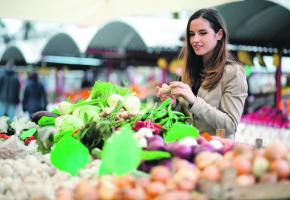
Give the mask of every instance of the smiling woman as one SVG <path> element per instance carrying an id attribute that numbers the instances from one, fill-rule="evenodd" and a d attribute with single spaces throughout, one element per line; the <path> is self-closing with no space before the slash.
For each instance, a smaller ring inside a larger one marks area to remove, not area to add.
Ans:
<path id="1" fill-rule="evenodd" d="M 202 132 L 207 132 L 214 135 L 217 129 L 224 129 L 227 137 L 233 138 L 243 110 L 245 100 L 247 96 L 247 84 L 244 70 L 240 64 L 234 60 L 226 49 L 227 33 L 224 21 L 221 15 L 215 9 L 201 9 L 196 12 L 189 18 L 186 31 L 186 46 L 184 49 L 183 56 L 185 60 L 185 67 L 180 81 L 174 81 L 169 84 L 171 91 L 170 97 L 174 99 L 174 104 L 175 110 L 181 111 L 192 117 L 192 124 L 198 128 Z M 163 89 L 158 87 L 157 94 L 162 99 L 169 94 L 162 93 Z"/>

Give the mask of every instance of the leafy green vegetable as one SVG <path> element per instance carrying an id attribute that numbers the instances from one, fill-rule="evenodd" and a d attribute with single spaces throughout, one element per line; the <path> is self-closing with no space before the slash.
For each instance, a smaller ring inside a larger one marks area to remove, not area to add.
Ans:
<path id="1" fill-rule="evenodd" d="M 100 100 L 100 103 L 107 106 L 107 100 L 110 95 L 115 93 L 120 95 L 121 96 L 125 96 L 129 94 L 130 94 L 130 92 L 128 88 L 123 88 L 117 85 L 107 82 L 96 81 L 91 91 L 91 93 L 89 99 L 96 99 Z"/>
<path id="2" fill-rule="evenodd" d="M 98 113 L 100 110 L 100 108 L 96 106 L 90 105 L 85 105 L 78 107 L 73 111 L 73 115 L 83 120 L 85 124 L 88 124 L 93 121 L 93 120 L 97 115 L 98 117 Z"/>
<path id="3" fill-rule="evenodd" d="M 53 117 L 46 116 L 42 116 L 38 122 L 38 125 L 41 126 L 54 126 L 55 124 L 55 118 Z"/>
<path id="4" fill-rule="evenodd" d="M 61 115 L 60 111 L 58 110 L 60 109 L 55 109 L 51 111 L 53 113 L 57 115 Z"/>
<path id="5" fill-rule="evenodd" d="M 49 133 L 48 137 L 43 141 L 43 137 L 42 140 L 39 136 L 39 134 L 37 131 L 34 135 L 34 137 L 38 146 L 38 151 L 39 151 L 43 154 L 49 153 L 50 152 L 55 140 L 54 139 L 54 135 L 53 133 Z"/>
<path id="6" fill-rule="evenodd" d="M 63 101 L 58 104 L 59 110 L 59 112 L 63 115 L 67 114 L 71 114 L 76 108 L 83 106 L 92 105 L 96 105 L 100 103 L 100 100 L 98 99 L 87 99 L 89 100 L 84 101 L 86 100 L 81 100 L 76 103 L 73 103 L 75 104 L 68 102 L 70 101 Z"/>
<path id="7" fill-rule="evenodd" d="M 83 144 L 90 150 L 94 149 L 95 147 L 102 148 L 103 144 L 105 140 L 108 136 L 104 135 L 99 131 L 102 129 L 97 128 L 96 122 L 93 122 L 89 124 L 85 129 L 81 131 L 80 135 L 80 139 Z"/>
<path id="8" fill-rule="evenodd" d="M 198 129 L 194 127 L 191 125 L 180 123 L 175 123 L 177 124 L 173 124 L 173 125 L 165 135 L 164 141 L 167 143 L 169 143 L 177 141 L 185 137 L 190 136 L 194 138 L 196 138 L 199 136 Z"/>
<path id="9" fill-rule="evenodd" d="M 59 117 L 56 118 L 55 125 L 60 131 L 71 130 L 73 131 L 83 129 L 85 126 L 84 121 L 81 119 L 75 116 L 67 114 L 68 115 L 63 115 Z"/>
<path id="10" fill-rule="evenodd" d="M 107 174 L 111 174 L 122 175 L 136 170 L 139 165 L 141 161 L 141 149 L 138 144 L 136 139 L 134 138 L 133 133 L 129 125 L 126 125 L 121 128 L 120 133 L 114 133 L 107 141 L 102 151 L 102 162 L 99 173 L 101 175 Z"/>
<path id="11" fill-rule="evenodd" d="M 22 131 L 19 137 L 21 140 L 24 140 L 34 135 L 37 131 L 37 129 L 35 128 L 30 128 L 32 129 L 24 130 Z"/>

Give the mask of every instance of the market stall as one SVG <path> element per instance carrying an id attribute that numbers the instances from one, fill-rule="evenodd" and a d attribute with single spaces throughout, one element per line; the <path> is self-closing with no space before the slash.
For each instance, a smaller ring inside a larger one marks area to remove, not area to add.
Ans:
<path id="1" fill-rule="evenodd" d="M 6 117 L 1 117 L 0 151 L 1 163 L 1 198 L 22 199 L 117 199 L 145 199 L 150 198 L 169 199 L 194 199 L 199 198 L 204 199 L 245 198 L 249 199 L 272 198 L 289 198 L 290 157 L 290 148 L 282 142 L 269 143 L 264 149 L 260 142 L 255 145 L 235 143 L 231 140 L 223 138 L 222 134 L 215 136 L 200 132 L 194 127 L 185 123 L 186 117 L 183 113 L 172 111 L 169 99 L 158 105 L 151 107 L 141 104 L 140 100 L 127 88 L 118 86 L 111 83 L 98 81 L 94 85 L 88 98 L 84 101 L 73 103 L 66 101 L 59 103 L 57 108 L 51 112 L 43 111 L 34 114 L 31 121 L 27 118 L 14 119 L 11 123 Z M 20 184 L 24 187 L 18 192 Z"/>
<path id="2" fill-rule="evenodd" d="M 288 140 L 278 141 L 270 141 L 274 135 L 265 140 L 246 141 L 251 144 L 242 143 L 224 138 L 224 130 L 217 130 L 216 136 L 201 132 L 194 127 L 186 123 L 187 117 L 183 113 L 172 110 L 170 98 L 161 103 L 155 101 L 153 105 L 143 104 L 131 88 L 119 86 L 109 82 L 96 81 L 89 94 L 80 101 L 72 102 L 69 98 L 59 103 L 54 110 L 37 112 L 30 118 L 16 118 L 11 121 L 5 117 L 1 117 L 0 122 L 0 199 L 55 199 L 59 200 L 104 199 L 251 199 L 290 199 L 290 149 Z M 162 88 L 170 93 L 167 87 Z"/>

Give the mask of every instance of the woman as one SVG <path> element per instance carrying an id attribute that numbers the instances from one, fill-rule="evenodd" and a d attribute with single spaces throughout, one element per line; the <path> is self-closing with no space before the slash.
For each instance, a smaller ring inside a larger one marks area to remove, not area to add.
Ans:
<path id="1" fill-rule="evenodd" d="M 221 15 L 215 9 L 201 9 L 193 14 L 189 19 L 186 31 L 186 46 L 184 50 L 185 68 L 180 81 L 174 81 L 169 84 L 170 90 L 170 94 L 166 93 L 162 88 L 157 87 L 157 94 L 162 100 L 169 96 L 175 100 L 174 104 L 175 110 L 179 110 L 192 117 L 192 124 L 202 132 L 207 132 L 214 135 L 217 129 L 224 129 L 226 137 L 233 137 L 236 131 L 238 123 L 242 114 L 245 100 L 247 96 L 247 85 L 245 73 L 241 65 L 234 60 L 226 49 L 227 35 L 224 21 Z"/>

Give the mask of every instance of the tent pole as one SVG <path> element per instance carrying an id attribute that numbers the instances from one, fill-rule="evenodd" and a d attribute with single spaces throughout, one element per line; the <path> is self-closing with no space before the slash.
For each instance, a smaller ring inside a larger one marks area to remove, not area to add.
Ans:
<path id="1" fill-rule="evenodd" d="M 281 70 L 282 65 L 281 67 L 282 55 L 282 49 L 279 49 L 278 52 L 278 59 L 276 72 L 275 76 L 276 82 L 276 89 L 275 102 L 275 106 L 278 110 L 282 110 L 283 104 L 282 106 L 281 91 L 282 89 L 281 84 L 282 68 Z"/>

